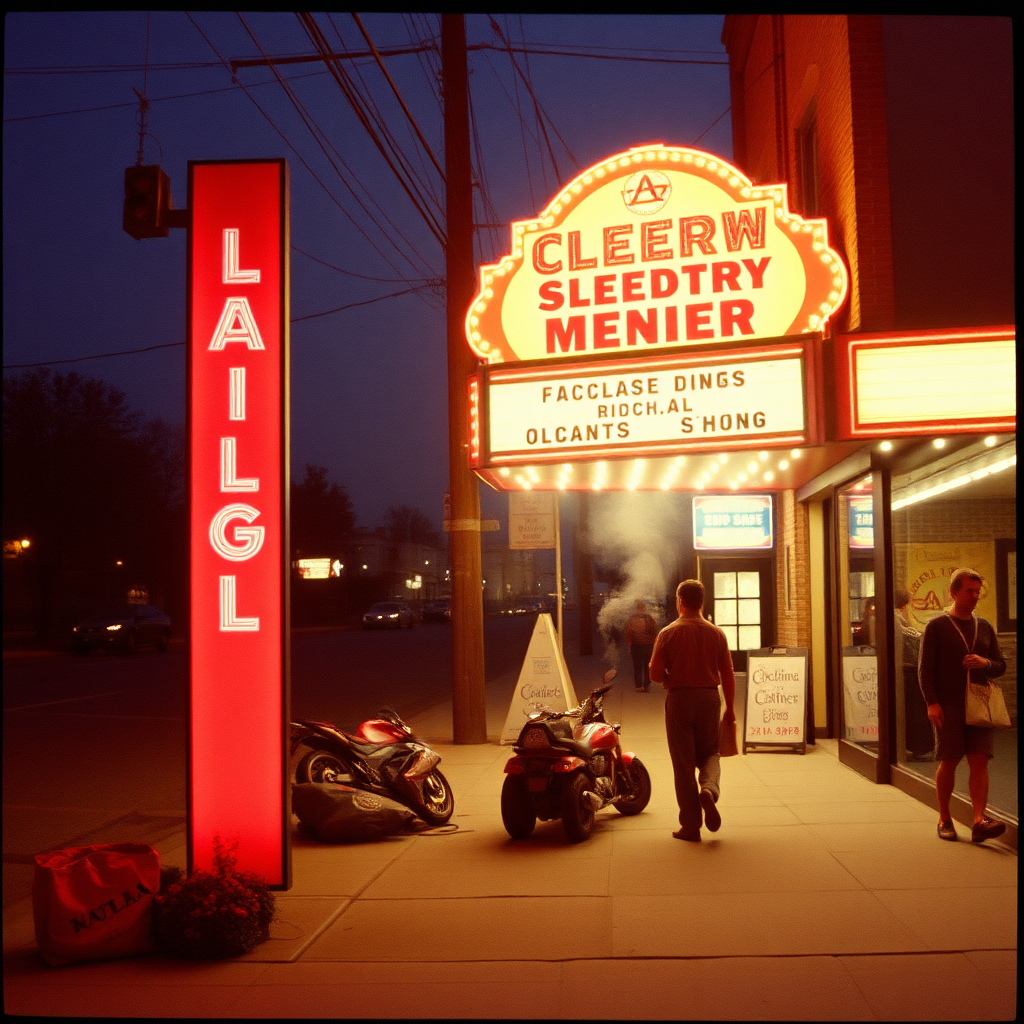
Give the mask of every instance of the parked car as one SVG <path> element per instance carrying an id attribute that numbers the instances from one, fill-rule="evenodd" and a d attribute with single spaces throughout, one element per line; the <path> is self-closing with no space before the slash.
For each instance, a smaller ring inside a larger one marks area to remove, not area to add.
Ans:
<path id="1" fill-rule="evenodd" d="M 413 628 L 415 615 L 407 604 L 399 602 L 377 602 L 364 615 L 362 621 L 362 628 Z"/>
<path id="2" fill-rule="evenodd" d="M 444 622 L 451 622 L 451 604 L 450 599 L 445 598 L 429 602 L 422 609 L 421 617 L 423 622 L 435 621 Z"/>
<path id="3" fill-rule="evenodd" d="M 87 654 L 98 648 L 118 649 L 127 652 L 141 646 L 155 646 L 158 651 L 164 652 L 168 649 L 171 632 L 171 621 L 165 613 L 148 604 L 127 604 L 109 608 L 73 627 L 72 646 L 76 653 Z"/>
<path id="4" fill-rule="evenodd" d="M 542 610 L 540 602 L 533 600 L 526 600 L 516 604 L 513 609 L 512 614 L 519 615 L 523 615 L 536 614 Z"/>

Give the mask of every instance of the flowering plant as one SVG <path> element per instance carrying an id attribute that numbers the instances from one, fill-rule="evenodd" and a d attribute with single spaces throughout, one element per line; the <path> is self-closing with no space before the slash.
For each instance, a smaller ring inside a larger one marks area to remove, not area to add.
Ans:
<path id="1" fill-rule="evenodd" d="M 159 947 L 168 954 L 187 959 L 219 959 L 241 955 L 269 937 L 269 926 L 275 915 L 275 897 L 264 880 L 254 873 L 235 871 L 237 841 L 227 847 L 217 835 L 213 840 L 214 854 L 212 870 L 198 870 L 186 878 L 180 868 L 165 869 L 160 890 L 155 897 L 153 918 L 155 938 Z"/>

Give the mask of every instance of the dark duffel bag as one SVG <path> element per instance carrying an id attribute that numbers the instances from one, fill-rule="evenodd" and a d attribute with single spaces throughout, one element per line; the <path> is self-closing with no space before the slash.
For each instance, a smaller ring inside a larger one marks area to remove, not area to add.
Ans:
<path id="1" fill-rule="evenodd" d="M 346 843 L 370 841 L 405 831 L 410 831 L 416 816 L 412 812 L 393 801 L 365 791 L 333 783 L 307 783 L 292 785 L 292 808 L 300 823 L 300 831 L 322 842 L 331 843 Z"/>

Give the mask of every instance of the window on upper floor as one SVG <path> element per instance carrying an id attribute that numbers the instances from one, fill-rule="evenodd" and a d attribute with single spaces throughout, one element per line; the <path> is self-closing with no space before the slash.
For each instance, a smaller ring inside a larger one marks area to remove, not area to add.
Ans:
<path id="1" fill-rule="evenodd" d="M 818 141 L 816 107 L 812 103 L 796 133 L 795 141 L 797 173 L 796 192 L 800 213 L 807 217 L 814 217 L 820 215 L 818 157 Z"/>

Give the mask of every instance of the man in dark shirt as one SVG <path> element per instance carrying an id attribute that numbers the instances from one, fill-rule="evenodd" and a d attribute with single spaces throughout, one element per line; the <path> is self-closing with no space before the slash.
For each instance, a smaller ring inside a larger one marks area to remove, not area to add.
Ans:
<path id="1" fill-rule="evenodd" d="M 666 727 L 673 768 L 680 826 L 673 837 L 693 842 L 700 841 L 702 820 L 710 832 L 718 831 L 722 819 L 716 806 L 720 792 L 720 759 L 719 746 L 721 705 L 718 690 L 720 683 L 725 699 L 724 720 L 731 726 L 735 725 L 735 681 L 728 641 L 723 631 L 703 617 L 704 587 L 698 580 L 688 580 L 678 585 L 676 602 L 679 618 L 662 629 L 656 639 L 649 669 L 650 679 L 666 687 Z"/>
<path id="2" fill-rule="evenodd" d="M 952 842 L 958 838 L 950 812 L 950 801 L 954 787 L 957 764 L 966 756 L 969 768 L 969 791 L 973 809 L 972 841 L 977 843 L 1002 835 L 1006 825 L 985 815 L 989 788 L 988 759 L 993 756 L 993 729 L 966 725 L 965 700 L 968 676 L 973 672 L 975 681 L 1002 676 L 1007 666 L 1000 653 L 995 632 L 989 621 L 973 616 L 983 585 L 981 574 L 972 569 L 959 569 L 951 576 L 949 589 L 953 604 L 947 612 L 933 619 L 926 625 L 922 639 L 919 666 L 919 680 L 929 719 L 935 730 L 938 764 L 935 780 L 939 809 L 938 836 Z"/>

